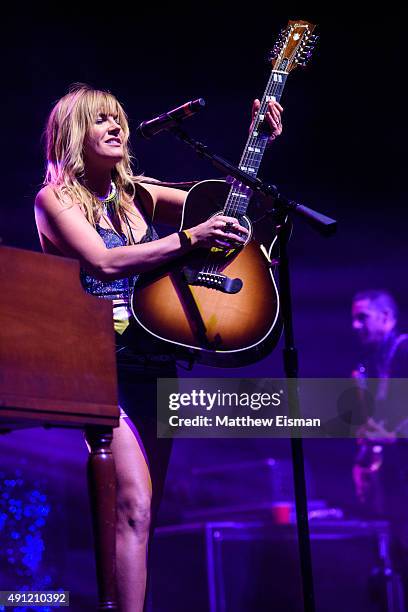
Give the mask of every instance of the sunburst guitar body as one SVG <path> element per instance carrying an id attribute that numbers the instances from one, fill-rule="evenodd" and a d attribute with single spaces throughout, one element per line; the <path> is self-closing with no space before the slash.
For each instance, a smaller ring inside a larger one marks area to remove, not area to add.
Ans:
<path id="1" fill-rule="evenodd" d="M 243 365 L 257 360 L 269 352 L 279 338 L 280 328 L 278 316 L 279 310 L 279 298 L 268 255 L 255 239 L 253 229 L 247 216 L 241 216 L 239 222 L 250 230 L 249 239 L 244 247 L 231 249 L 197 249 L 168 266 L 157 269 L 154 273 L 142 275 L 136 285 L 133 297 L 133 313 L 140 325 L 159 339 L 167 341 L 192 350 L 200 362 L 225 367 Z M 192 227 L 204 221 L 214 214 L 221 214 L 231 185 L 223 181 L 209 180 L 198 184 L 189 192 L 184 207 L 182 228 Z"/>

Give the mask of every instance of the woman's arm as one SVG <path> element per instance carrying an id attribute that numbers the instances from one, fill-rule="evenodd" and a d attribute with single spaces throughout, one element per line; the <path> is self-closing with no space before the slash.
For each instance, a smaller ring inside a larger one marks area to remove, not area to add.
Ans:
<path id="1" fill-rule="evenodd" d="M 107 249 L 103 241 L 97 232 L 87 221 L 78 204 L 67 206 L 59 201 L 51 188 L 47 186 L 38 193 L 35 203 L 35 217 L 40 237 L 48 239 L 61 254 L 79 260 L 82 267 L 96 277 L 102 280 L 121 278 L 136 273 L 148 271 L 168 262 L 195 247 L 227 246 L 244 243 L 248 231 L 238 224 L 237 220 L 229 217 L 221 216 L 214 217 L 194 227 L 189 229 L 190 240 L 181 240 L 177 232 L 163 238 L 147 243 Z M 226 222 L 232 224 L 232 228 L 225 232 Z"/>

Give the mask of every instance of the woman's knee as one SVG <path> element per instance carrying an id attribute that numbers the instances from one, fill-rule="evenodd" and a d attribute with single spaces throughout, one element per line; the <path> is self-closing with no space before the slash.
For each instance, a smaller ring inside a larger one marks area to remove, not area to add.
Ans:
<path id="1" fill-rule="evenodd" d="M 146 493 L 139 493 L 127 487 L 127 489 L 118 493 L 118 530 L 123 533 L 131 531 L 138 539 L 143 540 L 147 539 L 149 533 L 151 518 L 151 496 Z"/>

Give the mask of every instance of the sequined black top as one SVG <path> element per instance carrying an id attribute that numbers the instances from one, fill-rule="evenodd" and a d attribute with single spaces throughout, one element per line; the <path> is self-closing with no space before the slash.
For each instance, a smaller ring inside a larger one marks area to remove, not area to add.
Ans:
<path id="1" fill-rule="evenodd" d="M 81 282 L 85 290 L 94 296 L 113 300 L 122 299 L 129 303 L 134 286 L 139 275 L 134 275 L 127 278 L 123 278 L 114 280 L 103 281 L 96 278 L 81 268 L 80 276 Z M 112 229 L 106 229 L 96 224 L 96 230 L 103 240 L 107 248 L 109 249 L 121 246 L 126 246 L 128 242 L 124 233 L 118 234 Z M 137 244 L 149 242 L 158 238 L 157 233 L 151 224 L 149 224 L 145 234 Z"/>

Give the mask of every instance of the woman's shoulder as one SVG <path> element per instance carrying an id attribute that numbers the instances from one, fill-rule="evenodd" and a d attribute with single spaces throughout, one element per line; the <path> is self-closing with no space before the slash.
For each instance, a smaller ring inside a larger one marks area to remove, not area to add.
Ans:
<path id="1" fill-rule="evenodd" d="M 40 189 L 37 194 L 35 198 L 35 202 L 36 206 L 39 205 L 45 205 L 50 202 L 61 201 L 60 192 L 58 189 L 48 184 Z"/>
<path id="2" fill-rule="evenodd" d="M 47 215 L 54 214 L 62 209 L 62 204 L 55 191 L 50 185 L 44 185 L 38 192 L 35 198 L 34 207 L 36 215 L 40 213 L 43 215 Z"/>
<path id="3" fill-rule="evenodd" d="M 43 209 L 54 208 L 59 208 L 64 207 L 71 206 L 75 203 L 73 198 L 69 194 L 54 186 L 49 184 L 42 187 L 38 192 L 35 198 L 35 207 Z"/>
<path id="4" fill-rule="evenodd" d="M 39 203 L 43 203 L 49 200 L 50 199 L 56 198 L 57 200 L 57 196 L 54 188 L 50 185 L 44 185 L 37 193 L 35 199 L 36 204 Z"/>

